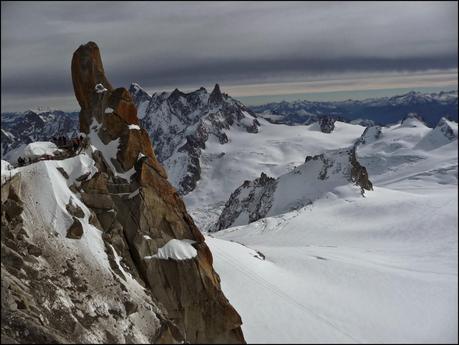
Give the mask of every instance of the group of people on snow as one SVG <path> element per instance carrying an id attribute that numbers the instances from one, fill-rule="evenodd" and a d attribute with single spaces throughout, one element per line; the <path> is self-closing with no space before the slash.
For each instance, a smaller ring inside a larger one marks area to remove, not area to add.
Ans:
<path id="1" fill-rule="evenodd" d="M 71 138 L 73 139 L 68 139 L 65 135 L 56 137 L 54 135 L 50 140 L 60 148 L 68 149 L 72 151 L 73 154 L 77 154 L 80 149 L 85 145 L 85 143 L 83 135 L 78 136 Z M 39 160 L 45 160 L 54 159 L 55 157 L 48 155 L 43 155 L 37 159 L 33 159 L 30 157 L 25 157 L 19 156 L 17 160 L 17 166 L 21 167 L 32 163 Z"/>

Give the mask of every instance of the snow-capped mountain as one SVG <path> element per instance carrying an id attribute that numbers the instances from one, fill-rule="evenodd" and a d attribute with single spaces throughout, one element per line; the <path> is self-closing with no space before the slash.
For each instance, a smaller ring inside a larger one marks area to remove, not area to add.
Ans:
<path id="1" fill-rule="evenodd" d="M 266 217 L 278 215 L 302 208 L 329 193 L 340 193 L 335 190 L 339 187 L 350 189 L 363 195 L 365 190 L 372 190 L 372 185 L 369 180 L 366 168 L 360 165 L 356 158 L 355 151 L 355 146 L 348 148 L 329 151 L 316 156 L 307 156 L 304 164 L 297 167 L 290 172 L 275 179 L 267 177 L 263 172 L 259 178 L 252 181 L 246 181 L 232 193 L 223 210 L 217 222 L 211 231 L 216 231 L 234 226 L 247 224 Z M 360 188 L 351 188 L 352 184 L 358 185 Z"/>
<path id="2" fill-rule="evenodd" d="M 302 124 L 309 124 L 315 121 L 322 116 L 328 116 L 333 117 L 341 121 L 352 121 L 358 119 L 362 119 L 383 125 L 395 123 L 407 114 L 412 112 L 417 113 L 424 118 L 426 122 L 429 126 L 434 127 L 441 117 L 449 117 L 457 122 L 458 118 L 458 96 L 457 90 L 452 91 L 444 91 L 437 93 L 423 93 L 411 91 L 405 94 L 390 97 L 374 98 L 362 100 L 351 100 L 331 102 L 324 102 L 302 101 L 272 103 L 256 106 L 250 108 L 264 118 L 276 123 L 283 123 L 291 125 Z"/>
<path id="3" fill-rule="evenodd" d="M 2 157 L 9 151 L 22 145 L 37 141 L 48 141 L 54 136 L 66 135 L 68 138 L 79 133 L 78 112 L 69 113 L 57 110 L 51 110 L 48 108 L 39 108 L 21 113 L 2 113 L 1 118 L 1 151 Z"/>
<path id="4" fill-rule="evenodd" d="M 184 93 L 176 89 L 171 93 L 154 93 L 151 97 L 137 84 L 131 84 L 130 92 L 139 111 L 142 127 L 146 129 L 153 140 L 157 157 L 166 167 L 170 181 L 178 190 L 182 194 L 186 194 L 193 190 L 201 176 L 201 166 L 200 161 L 201 151 L 206 148 L 207 141 L 215 139 L 221 144 L 226 144 L 229 140 L 226 132 L 232 128 L 250 133 L 257 133 L 259 124 L 255 114 L 238 101 L 221 92 L 218 83 L 210 95 L 204 87 L 189 93 Z"/>
<path id="5" fill-rule="evenodd" d="M 417 149 L 431 150 L 435 149 L 451 142 L 458 138 L 458 126 L 455 122 L 442 118 L 438 123 L 436 127 L 419 142 L 416 146 Z"/>

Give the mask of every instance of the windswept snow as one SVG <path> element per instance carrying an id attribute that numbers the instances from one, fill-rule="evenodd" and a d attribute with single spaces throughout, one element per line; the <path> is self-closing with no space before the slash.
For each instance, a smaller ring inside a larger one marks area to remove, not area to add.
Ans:
<path id="1" fill-rule="evenodd" d="M 151 256 L 144 257 L 145 260 L 152 259 L 161 259 L 168 260 L 166 259 L 180 260 L 184 260 L 191 259 L 197 256 L 197 250 L 191 245 L 196 241 L 184 239 L 182 240 L 174 239 L 170 239 L 163 247 L 159 248 L 157 253 Z"/>
<path id="2" fill-rule="evenodd" d="M 457 342 L 458 303 L 457 254 L 457 186 L 436 187 L 430 184 L 416 190 L 377 188 L 365 198 L 326 198 L 312 206 L 277 217 L 263 219 L 246 226 L 227 229 L 215 234 L 219 239 L 206 238 L 213 255 L 215 268 L 220 275 L 223 290 L 242 317 L 244 334 L 248 343 L 259 342 L 308 342 Z M 263 261 L 255 258 L 252 250 L 230 241 L 240 242 L 260 252 L 267 258 Z"/>
<path id="3" fill-rule="evenodd" d="M 87 263 L 98 269 L 103 268 L 106 274 L 111 274 L 102 237 L 102 232 L 89 223 L 90 211 L 78 197 L 69 187 L 76 175 L 95 171 L 94 162 L 89 156 L 84 154 L 59 161 L 52 160 L 42 161 L 16 169 L 21 173 L 22 188 L 21 197 L 25 205 L 35 205 L 24 210 L 24 216 L 30 220 L 25 222 L 38 227 L 43 227 L 59 238 L 63 246 L 70 250 L 80 253 L 87 258 L 91 258 Z M 72 217 L 66 209 L 66 205 L 71 201 L 83 210 L 85 217 L 79 219 L 83 227 L 83 236 L 78 240 L 66 239 L 66 232 L 72 223 Z M 62 166 L 70 176 L 69 181 L 56 169 Z"/>

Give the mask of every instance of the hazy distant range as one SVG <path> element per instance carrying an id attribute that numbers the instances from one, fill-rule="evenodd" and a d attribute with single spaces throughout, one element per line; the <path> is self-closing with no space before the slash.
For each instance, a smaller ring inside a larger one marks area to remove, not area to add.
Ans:
<path id="1" fill-rule="evenodd" d="M 247 105 L 259 105 L 273 102 L 290 101 L 302 100 L 315 101 L 342 101 L 350 99 L 355 100 L 361 100 L 370 98 L 389 97 L 406 93 L 406 92 L 413 91 L 428 93 L 434 92 L 456 90 L 458 86 L 452 86 L 448 87 L 442 87 L 396 88 L 365 90 L 339 91 L 316 92 L 312 93 L 296 93 L 276 95 L 244 96 L 234 97 Z"/>

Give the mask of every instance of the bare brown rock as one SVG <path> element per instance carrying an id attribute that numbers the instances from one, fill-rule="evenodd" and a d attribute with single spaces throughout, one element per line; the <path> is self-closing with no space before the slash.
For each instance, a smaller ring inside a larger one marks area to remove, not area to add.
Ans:
<path id="1" fill-rule="evenodd" d="M 91 114 L 88 111 L 91 105 L 93 97 L 97 97 L 97 95 L 94 91 L 96 85 L 101 84 L 110 91 L 113 88 L 105 77 L 105 75 L 98 46 L 93 42 L 89 42 L 85 45 L 81 45 L 73 55 L 72 60 L 72 79 L 76 97 L 82 109 L 82 113 L 80 113 L 80 130 L 86 133 L 88 132 L 90 123 L 88 121 Z"/>
<path id="2" fill-rule="evenodd" d="M 77 205 L 73 203 L 73 200 L 70 200 L 68 204 L 66 205 L 66 209 L 69 213 L 69 214 L 78 218 L 82 218 L 84 217 L 84 213 L 82 209 Z"/>
<path id="3" fill-rule="evenodd" d="M 75 217 L 73 217 L 73 222 L 71 226 L 67 229 L 67 233 L 66 237 L 72 239 L 79 239 L 82 237 L 83 233 L 83 228 L 81 222 Z"/>
<path id="4" fill-rule="evenodd" d="M 111 93 L 109 101 L 109 106 L 114 109 L 114 113 L 118 115 L 128 124 L 133 124 L 138 125 L 139 123 L 137 116 L 137 110 L 133 102 L 129 92 L 123 88 L 118 88 Z"/>
<path id="5" fill-rule="evenodd" d="M 147 131 L 136 128 L 139 123 L 135 106 L 129 93 L 124 87 L 113 90 L 105 77 L 99 51 L 95 43 L 90 42 L 75 51 L 72 61 L 72 75 L 76 96 L 81 106 L 80 118 L 81 132 L 98 136 L 105 145 L 119 139 L 117 157 L 104 157 L 102 147 L 92 155 L 101 173 L 82 183 L 84 191 L 81 195 L 83 202 L 97 213 L 103 232 L 107 248 L 111 245 L 123 259 L 123 267 L 142 285 L 149 289 L 153 298 L 163 306 L 167 319 L 163 321 L 163 329 L 155 342 L 182 341 L 193 343 L 245 343 L 241 328 L 241 318 L 225 297 L 221 289 L 219 276 L 212 267 L 212 255 L 204 240 L 203 236 L 187 212 L 183 201 L 169 182 L 165 171 L 156 158 Z M 172 239 L 193 240 L 198 256 L 185 260 L 144 259 L 153 255 Z M 90 126 L 94 120 L 101 127 L 96 134 Z M 99 93 L 94 88 L 99 83 L 104 85 L 107 90 Z M 110 214 L 106 213 L 109 208 L 115 210 Z M 109 158 L 116 172 L 108 163 Z M 107 249 L 107 255 L 111 255 L 111 249 Z M 120 269 L 114 265 L 113 269 Z"/>
<path id="6" fill-rule="evenodd" d="M 359 163 L 356 157 L 356 148 L 355 145 L 350 153 L 350 159 L 352 167 L 351 172 L 352 179 L 355 183 L 357 185 L 361 187 L 361 194 L 364 195 L 364 190 L 373 190 L 373 186 L 369 178 L 366 168 Z"/>

